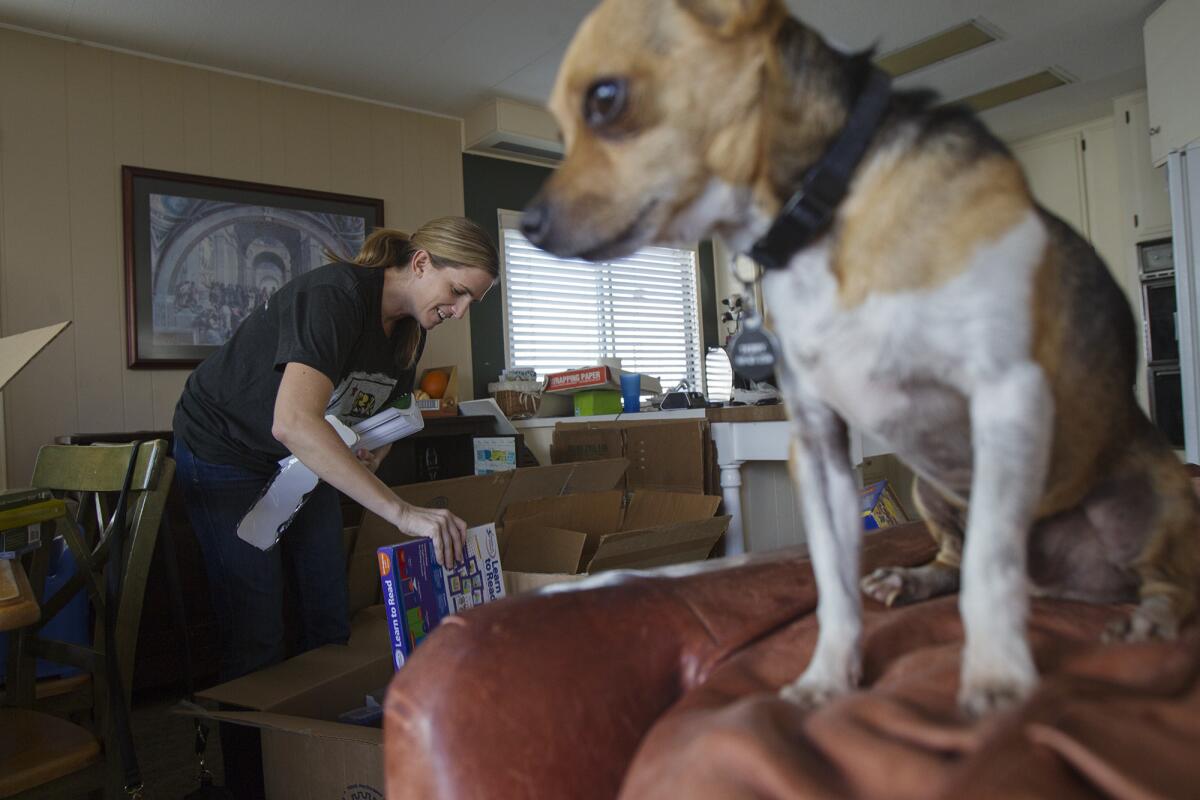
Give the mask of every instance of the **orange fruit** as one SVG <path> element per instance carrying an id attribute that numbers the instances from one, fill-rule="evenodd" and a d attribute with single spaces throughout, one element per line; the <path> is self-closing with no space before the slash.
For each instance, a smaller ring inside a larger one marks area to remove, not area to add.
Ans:
<path id="1" fill-rule="evenodd" d="M 421 380 L 419 388 L 428 394 L 432 399 L 440 399 L 444 396 L 448 383 L 448 376 L 445 372 L 437 370 L 432 370 L 425 373 Z"/>

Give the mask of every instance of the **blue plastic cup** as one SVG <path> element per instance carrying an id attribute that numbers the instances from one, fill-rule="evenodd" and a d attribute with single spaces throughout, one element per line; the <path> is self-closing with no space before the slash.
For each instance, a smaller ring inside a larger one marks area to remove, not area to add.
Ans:
<path id="1" fill-rule="evenodd" d="M 623 403 L 623 413 L 629 413 L 640 411 L 640 374 L 621 374 L 621 388 Z"/>

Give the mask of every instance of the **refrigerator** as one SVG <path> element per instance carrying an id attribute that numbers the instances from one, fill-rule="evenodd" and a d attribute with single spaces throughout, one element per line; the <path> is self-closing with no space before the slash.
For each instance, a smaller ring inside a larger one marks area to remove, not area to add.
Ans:
<path id="1" fill-rule="evenodd" d="M 1187 147 L 1168 156 L 1167 168 L 1171 207 L 1173 256 L 1176 294 L 1182 410 L 1186 459 L 1192 463 L 1200 463 L 1200 139 Z"/>

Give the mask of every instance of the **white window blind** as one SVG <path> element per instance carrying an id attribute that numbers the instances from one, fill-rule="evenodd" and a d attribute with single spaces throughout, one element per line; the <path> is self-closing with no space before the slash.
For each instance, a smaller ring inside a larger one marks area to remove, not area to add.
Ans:
<path id="1" fill-rule="evenodd" d="M 686 378 L 694 389 L 702 386 L 702 354 L 695 250 L 648 247 L 631 256 L 610 262 L 593 263 L 575 259 L 560 259 L 533 246 L 520 232 L 518 212 L 500 211 L 504 269 L 501 284 L 504 295 L 507 366 L 536 368 L 540 379 L 549 373 L 595 364 L 600 357 L 619 357 L 625 370 L 659 377 L 665 391 Z"/>

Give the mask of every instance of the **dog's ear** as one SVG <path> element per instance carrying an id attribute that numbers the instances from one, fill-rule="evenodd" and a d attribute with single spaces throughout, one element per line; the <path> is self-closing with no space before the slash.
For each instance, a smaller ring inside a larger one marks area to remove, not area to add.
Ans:
<path id="1" fill-rule="evenodd" d="M 721 36 L 732 36 L 751 29 L 779 14 L 784 13 L 780 0 L 674 0 L 680 8 L 694 18 Z"/>

